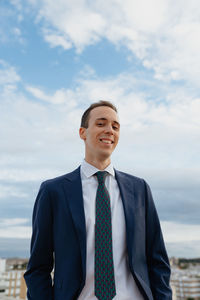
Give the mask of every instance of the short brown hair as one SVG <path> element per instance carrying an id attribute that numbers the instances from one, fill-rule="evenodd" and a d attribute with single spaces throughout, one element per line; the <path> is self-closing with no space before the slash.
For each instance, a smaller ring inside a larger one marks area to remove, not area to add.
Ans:
<path id="1" fill-rule="evenodd" d="M 81 127 L 86 128 L 88 128 L 88 124 L 90 112 L 91 110 L 97 107 L 104 106 L 110 107 L 112 109 L 117 113 L 117 109 L 111 102 L 103 100 L 101 100 L 99 101 L 94 103 L 90 105 L 88 109 L 83 113 L 81 120 Z"/>

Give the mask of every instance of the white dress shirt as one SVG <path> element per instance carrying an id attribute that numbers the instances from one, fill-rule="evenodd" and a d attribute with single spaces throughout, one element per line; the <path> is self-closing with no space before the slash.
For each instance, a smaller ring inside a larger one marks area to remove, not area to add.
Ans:
<path id="1" fill-rule="evenodd" d="M 105 180 L 105 184 L 110 196 L 111 211 L 112 217 L 112 231 L 113 253 L 114 268 L 116 289 L 116 296 L 112 299 L 117 300 L 144 300 L 138 288 L 130 271 L 128 264 L 126 241 L 125 219 L 123 206 L 118 185 L 115 177 L 115 173 L 112 165 L 111 164 L 104 170 L 108 172 Z M 78 299 L 81 300 L 93 300 L 97 299 L 94 293 L 94 263 L 95 241 L 95 205 L 98 182 L 96 176 L 92 176 L 99 170 L 95 167 L 91 165 L 84 160 L 81 165 L 81 176 L 83 195 L 84 207 L 86 223 L 87 245 L 86 268 L 86 283 Z"/>

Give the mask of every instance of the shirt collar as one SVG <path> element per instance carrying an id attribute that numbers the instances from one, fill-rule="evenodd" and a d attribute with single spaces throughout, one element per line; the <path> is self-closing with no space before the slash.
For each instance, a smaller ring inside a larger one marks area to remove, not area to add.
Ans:
<path id="1" fill-rule="evenodd" d="M 92 176 L 97 172 L 102 170 L 100 170 L 87 162 L 84 159 L 81 164 L 81 170 L 87 178 L 91 177 Z M 105 171 L 106 171 L 111 175 L 114 177 L 115 175 L 114 169 L 112 164 L 110 164 L 103 170 Z"/>

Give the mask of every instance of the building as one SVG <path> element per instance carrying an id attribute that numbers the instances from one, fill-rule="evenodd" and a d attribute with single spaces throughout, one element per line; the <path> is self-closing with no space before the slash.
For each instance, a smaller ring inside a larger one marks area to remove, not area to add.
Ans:
<path id="1" fill-rule="evenodd" d="M 14 258 L 12 259 L 0 259 L 0 300 L 3 299 L 23 299 L 21 300 L 27 299 L 26 296 L 26 285 L 23 276 L 27 262 L 27 259 L 22 259 Z"/>
<path id="2" fill-rule="evenodd" d="M 177 268 L 178 269 L 172 269 L 172 273 L 171 284 L 173 291 L 173 300 L 200 300 L 200 273 L 198 268 L 196 268 L 181 270 Z"/>
<path id="3" fill-rule="evenodd" d="M 0 273 L 5 272 L 6 268 L 6 259 L 4 259 L 0 258 Z"/>
<path id="4" fill-rule="evenodd" d="M 11 271 L 4 273 L 5 283 L 6 283 L 5 294 L 7 296 L 12 296 L 13 298 L 20 299 L 27 299 L 26 296 L 26 285 L 23 277 L 24 271 Z"/>

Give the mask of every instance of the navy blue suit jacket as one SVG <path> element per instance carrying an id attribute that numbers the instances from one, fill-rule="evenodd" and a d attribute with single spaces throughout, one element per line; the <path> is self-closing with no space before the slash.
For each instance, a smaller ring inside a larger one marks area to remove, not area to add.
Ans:
<path id="1" fill-rule="evenodd" d="M 33 231 L 31 243 L 31 254 L 26 272 L 24 276 L 28 289 L 28 300 L 72 300 L 77 299 L 85 284 L 86 272 L 86 231 L 80 171 L 80 167 L 74 171 L 57 178 L 45 181 L 41 186 L 35 204 L 33 214 Z M 126 227 L 127 247 L 130 270 L 145 300 L 172 300 L 171 290 L 169 285 L 170 273 L 170 268 L 168 259 L 164 244 L 159 221 L 152 197 L 150 189 L 144 180 L 115 170 L 117 180 L 122 198 L 125 217 Z M 52 283 L 51 274 L 54 267 L 54 278 Z"/>

